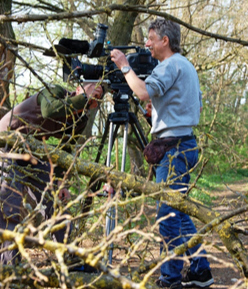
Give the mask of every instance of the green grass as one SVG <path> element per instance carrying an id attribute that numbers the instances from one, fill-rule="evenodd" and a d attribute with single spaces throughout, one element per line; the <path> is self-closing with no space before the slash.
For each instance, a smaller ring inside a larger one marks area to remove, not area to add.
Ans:
<path id="1" fill-rule="evenodd" d="M 213 190 L 217 189 L 221 187 L 226 183 L 229 183 L 238 181 L 243 180 L 248 177 L 248 169 L 232 169 L 221 173 L 221 172 L 214 174 L 206 174 L 200 177 L 198 181 L 198 185 L 203 186 L 207 189 Z"/>
<path id="2" fill-rule="evenodd" d="M 225 184 L 228 184 L 243 180 L 247 180 L 248 178 L 248 169 L 240 169 L 242 168 L 234 170 L 235 169 L 228 170 L 222 173 L 210 174 L 203 174 L 199 179 L 197 183 L 197 189 L 192 190 L 190 194 L 191 197 L 202 202 L 207 205 L 211 205 L 212 201 L 217 197 L 211 193 L 215 192 L 213 191 L 219 190 L 225 187 Z M 192 174 L 192 180 L 194 180 L 195 176 L 196 175 Z"/>
<path id="3" fill-rule="evenodd" d="M 211 205 L 212 203 L 216 198 L 215 196 L 211 195 L 211 193 L 209 193 L 209 192 L 196 189 L 195 189 L 190 192 L 189 196 L 196 200 L 200 201 L 200 202 L 205 204 L 206 205 Z"/>

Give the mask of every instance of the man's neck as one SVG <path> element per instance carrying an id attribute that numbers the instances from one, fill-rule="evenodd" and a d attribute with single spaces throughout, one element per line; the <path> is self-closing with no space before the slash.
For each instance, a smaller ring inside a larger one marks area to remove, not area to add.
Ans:
<path id="1" fill-rule="evenodd" d="M 160 61 L 162 61 L 169 58 L 175 54 L 176 53 L 170 50 L 172 49 L 168 49 L 165 53 L 162 60 Z"/>

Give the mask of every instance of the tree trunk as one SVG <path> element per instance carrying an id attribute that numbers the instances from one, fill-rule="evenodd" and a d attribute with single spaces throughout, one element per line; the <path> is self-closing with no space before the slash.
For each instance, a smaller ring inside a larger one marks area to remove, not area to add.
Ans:
<path id="1" fill-rule="evenodd" d="M 5 113 L 11 108 L 9 96 L 9 80 L 13 77 L 14 71 L 15 57 L 7 48 L 0 44 L 0 64 L 1 62 L 0 69 L 0 117 L 1 119 Z M 5 23 L 0 23 L 0 27 L 1 35 L 6 38 L 15 39 L 15 37 L 11 22 L 3 22 Z M 12 0 L 0 0 L 0 14 L 11 14 Z"/>
<path id="2" fill-rule="evenodd" d="M 115 18 L 114 23 L 109 34 L 111 43 L 112 46 L 125 45 L 129 45 L 132 39 L 131 38 L 135 23 L 138 16 L 138 12 L 133 12 L 117 11 Z M 140 152 L 135 146 L 129 146 L 130 142 L 129 140 L 127 150 L 130 157 L 131 169 L 132 173 L 140 175 L 144 174 L 144 170 L 141 169 L 143 163 L 143 159 Z M 128 0 L 130 1 L 125 1 L 125 5 L 142 5 L 144 2 L 144 0 Z M 119 1 L 118 5 L 119 4 L 124 1 Z M 123 53 L 131 53 L 129 51 Z"/>
<path id="3" fill-rule="evenodd" d="M 139 13 L 135 12 L 117 11 L 116 14 L 114 22 L 109 34 L 110 39 L 111 43 L 112 46 L 121 45 L 127 45 L 131 42 L 131 38 L 134 25 L 136 18 L 138 14 Z M 129 1 L 125 1 L 125 5 L 142 5 L 144 2 L 144 0 L 127 0 Z"/>

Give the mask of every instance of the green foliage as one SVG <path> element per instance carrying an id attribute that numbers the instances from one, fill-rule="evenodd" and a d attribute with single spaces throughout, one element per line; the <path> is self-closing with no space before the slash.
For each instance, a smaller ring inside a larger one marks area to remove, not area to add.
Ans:
<path id="1" fill-rule="evenodd" d="M 244 180 L 244 177 L 248 177 L 248 169 L 229 169 L 229 170 L 222 172 L 224 173 L 219 172 L 219 174 L 203 174 L 198 181 L 197 184 L 199 187 L 203 187 L 210 190 L 215 190 L 223 186 L 224 184 L 233 182 L 241 180 Z"/>
<path id="2" fill-rule="evenodd" d="M 244 181 L 246 177 L 247 179 L 247 184 L 248 182 L 248 169 L 244 169 L 241 168 L 237 169 L 231 169 L 227 170 L 222 173 L 214 174 L 209 174 L 207 173 L 202 175 L 199 179 L 197 183 L 197 189 L 192 190 L 190 194 L 190 196 L 202 202 L 207 205 L 211 205 L 212 201 L 217 197 L 211 194 L 213 193 L 211 192 L 222 189 L 227 185 L 241 180 Z M 193 180 L 195 176 L 193 172 L 192 177 Z"/>
<path id="3" fill-rule="evenodd" d="M 210 173 L 213 167 L 220 169 L 222 171 L 227 170 L 230 168 L 240 168 L 247 166 L 248 160 L 247 156 L 248 142 L 248 128 L 247 107 L 248 105 L 246 97 L 246 81 L 243 77 L 240 70 L 236 70 L 232 73 L 226 70 L 226 74 L 219 74 L 219 72 L 213 69 L 200 74 L 199 75 L 201 85 L 201 89 L 203 93 L 203 110 L 198 128 L 201 133 L 209 134 L 210 138 L 205 138 L 205 155 L 209 160 Z"/>
<path id="4" fill-rule="evenodd" d="M 56 145 L 60 142 L 59 141 L 57 138 L 53 137 L 49 137 L 49 138 L 46 142 L 51 145 Z"/>
<path id="5" fill-rule="evenodd" d="M 211 205 L 213 200 L 216 198 L 213 196 L 208 192 L 204 190 L 201 190 L 195 189 L 193 190 L 191 191 L 193 192 L 190 192 L 189 196 L 195 199 L 196 200 L 197 200 L 206 205 Z"/>

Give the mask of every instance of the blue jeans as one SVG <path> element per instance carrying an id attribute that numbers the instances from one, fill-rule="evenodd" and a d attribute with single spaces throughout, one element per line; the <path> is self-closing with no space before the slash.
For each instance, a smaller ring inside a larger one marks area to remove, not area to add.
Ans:
<path id="1" fill-rule="evenodd" d="M 196 164 L 198 157 L 198 151 L 196 147 L 197 145 L 195 139 L 194 139 L 183 142 L 179 146 L 179 148 L 173 148 L 166 153 L 158 166 L 156 170 L 156 182 L 159 183 L 162 181 L 166 182 L 167 178 L 174 179 L 178 177 L 170 188 L 177 190 L 186 187 L 190 180 L 190 175 L 186 173 L 183 177 L 179 177 L 185 173 Z M 171 213 L 175 213 L 175 217 L 171 217 L 160 222 L 159 227 L 159 232 L 164 238 L 168 250 L 172 250 L 176 247 L 189 240 L 191 236 L 197 232 L 195 227 L 192 221 L 188 215 L 177 210 L 165 204 L 160 204 L 158 201 L 158 209 L 157 220 Z M 183 266 L 183 260 L 170 260 L 170 261 L 163 263 L 161 267 L 161 274 L 160 279 L 169 285 L 182 279 L 181 273 Z M 205 269 L 210 269 L 209 263 L 205 257 L 198 256 L 190 259 L 190 268 L 192 273 L 199 273 Z M 196 252 L 200 247 L 200 244 L 186 251 L 186 255 L 190 256 Z M 163 243 L 161 243 L 160 252 L 164 251 Z M 206 254 L 206 250 L 202 250 L 200 254 Z M 170 156 L 175 156 L 170 162 Z M 182 193 L 186 193 L 185 189 Z"/>

